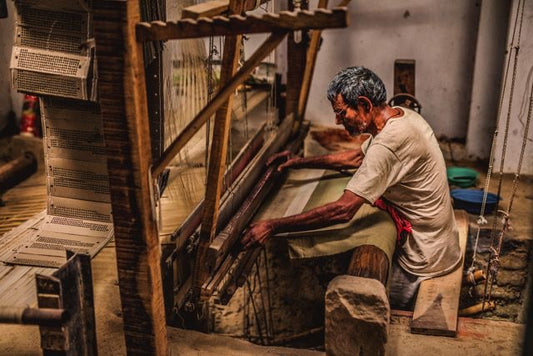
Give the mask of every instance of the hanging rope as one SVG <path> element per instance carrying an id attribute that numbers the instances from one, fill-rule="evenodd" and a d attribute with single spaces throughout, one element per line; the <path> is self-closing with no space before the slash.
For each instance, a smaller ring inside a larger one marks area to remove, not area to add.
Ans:
<path id="1" fill-rule="evenodd" d="M 487 221 L 485 217 L 486 205 L 488 194 L 495 158 L 496 146 L 503 106 L 503 101 L 507 88 L 507 80 L 510 68 L 511 54 L 515 40 L 516 31 L 518 20 L 519 11 L 517 11 L 514 24 L 513 33 L 509 49 L 504 77 L 503 81 L 503 85 L 498 106 L 498 110 L 496 127 L 493 135 L 489 159 L 489 164 L 484 186 L 482 204 L 480 211 L 480 215 L 477 220 L 477 228 L 474 248 L 473 253 L 472 263 L 468 271 L 469 274 L 473 273 L 477 260 L 477 250 L 481 227 L 482 226 L 487 224 Z M 520 8 L 520 2 L 517 7 Z"/>
<path id="2" fill-rule="evenodd" d="M 245 139 L 247 142 L 249 138 L 248 107 L 247 94 L 247 90 L 245 89 L 241 91 L 241 106 L 244 113 L 244 124 L 245 126 L 244 131 Z M 245 61 L 245 50 L 244 52 L 245 44 L 245 40 L 247 40 L 246 36 L 242 36 L 241 39 L 241 46 L 240 67 Z"/>
<path id="3" fill-rule="evenodd" d="M 503 227 L 499 234 L 497 246 L 495 249 L 491 250 L 492 256 L 489 267 L 491 272 L 490 285 L 487 302 L 490 302 L 493 284 L 495 278 L 499 267 L 499 257 L 502 249 L 504 233 L 508 231 L 510 227 L 509 221 L 511 211 L 516 194 L 520 177 L 521 170 L 524 156 L 527 143 L 533 105 L 533 84 L 530 90 L 528 113 L 524 129 L 523 140 L 516 173 L 514 175 L 512 187 L 508 206 L 506 211 L 500 211 L 503 216 Z"/>
<path id="4" fill-rule="evenodd" d="M 519 1 L 516 14 L 506 71 L 504 81 L 504 87 L 500 99 L 499 114 L 497 126 L 493 140 L 493 146 L 491 149 L 491 164 L 493 164 L 496 139 L 504 98 L 511 55 L 514 49 L 513 69 L 509 94 L 508 108 L 506 117 L 504 137 L 500 162 L 498 184 L 497 196 L 501 195 L 504 165 L 507 148 L 508 137 L 514 92 L 516 80 L 516 76 L 524 12 L 524 1 Z M 486 270 L 487 279 L 485 279 L 482 307 L 482 311 L 485 310 L 485 305 L 490 303 L 494 281 L 496 277 L 500 263 L 500 255 L 503 242 L 503 236 L 510 229 L 509 222 L 510 214 L 517 186 L 527 139 L 531 110 L 530 106 L 524 134 L 524 139 L 522 143 L 522 149 L 514 182 L 509 205 L 506 211 L 497 208 L 497 212 L 503 216 L 502 228 L 499 234 L 497 245 L 495 247 L 496 236 L 497 218 L 494 219 L 491 234 L 490 255 Z M 482 219 L 484 211 L 490 178 L 489 174 L 487 174 L 487 181 L 485 185 L 484 197 L 482 207 L 482 214 L 479 220 L 486 220 Z M 474 257 L 477 250 L 480 226 L 478 222 L 478 229 L 477 233 L 474 253 Z M 520 14 L 519 26 L 517 20 Z M 490 172 L 493 167 L 489 167 Z M 515 44 L 515 35 L 517 39 Z"/>
<path id="5" fill-rule="evenodd" d="M 210 35 L 209 40 L 209 54 L 207 60 L 207 67 L 208 89 L 208 101 L 211 101 L 213 94 L 214 94 L 215 82 L 213 67 L 214 56 L 218 53 L 217 49 L 214 44 L 214 37 Z M 205 180 L 207 185 L 208 164 L 209 160 L 209 153 L 210 131 L 210 118 L 206 122 L 206 135 L 205 142 L 206 140 L 205 151 L 205 168 L 206 166 L 205 175 Z"/>

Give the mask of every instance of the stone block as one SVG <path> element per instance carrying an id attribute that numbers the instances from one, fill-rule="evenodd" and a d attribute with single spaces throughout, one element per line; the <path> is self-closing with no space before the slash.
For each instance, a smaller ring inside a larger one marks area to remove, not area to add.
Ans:
<path id="1" fill-rule="evenodd" d="M 390 309 L 385 287 L 377 280 L 360 277 L 343 275 L 337 277 L 330 282 L 325 297 L 325 344 L 326 354 L 334 356 L 384 355 L 387 340 Z"/>
<path id="2" fill-rule="evenodd" d="M 524 270 L 527 268 L 528 258 L 527 253 L 523 252 L 522 253 L 514 251 L 512 251 L 508 254 L 500 257 L 500 264 L 501 268 L 511 270 Z"/>
<path id="3" fill-rule="evenodd" d="M 509 285 L 513 287 L 517 287 L 524 288 L 526 281 L 526 271 L 499 270 L 496 278 L 498 286 L 504 286 Z"/>

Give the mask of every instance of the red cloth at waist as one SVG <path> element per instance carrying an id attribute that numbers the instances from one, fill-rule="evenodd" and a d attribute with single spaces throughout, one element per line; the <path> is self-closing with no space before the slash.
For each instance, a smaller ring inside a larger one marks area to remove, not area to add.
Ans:
<path id="1" fill-rule="evenodd" d="M 374 206 L 380 209 L 388 212 L 392 218 L 396 226 L 397 230 L 397 244 L 401 245 L 407 236 L 408 234 L 412 232 L 412 226 L 410 222 L 395 208 L 387 203 L 384 199 L 381 198 L 375 201 Z"/>

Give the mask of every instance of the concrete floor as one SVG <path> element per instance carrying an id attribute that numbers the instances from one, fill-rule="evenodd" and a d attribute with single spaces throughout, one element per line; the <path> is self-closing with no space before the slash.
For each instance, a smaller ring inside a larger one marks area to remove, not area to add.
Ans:
<path id="1" fill-rule="evenodd" d="M 458 356 L 493 355 L 506 356 L 519 355 L 523 341 L 524 325 L 516 323 L 468 318 L 459 318 L 459 335 L 455 338 L 411 334 L 408 327 L 412 314 L 405 312 L 396 312 L 392 314 L 389 332 L 389 339 L 386 349 L 388 355 L 408 356 L 427 355 Z M 119 292 L 116 275 L 114 246 L 110 244 L 101 251 L 92 261 L 98 349 L 99 355 L 125 355 Z M 260 346 L 241 340 L 227 337 L 168 327 L 170 355 L 191 356 L 195 355 L 218 356 L 243 355 L 266 356 L 270 355 L 303 356 L 323 355 L 326 353 L 308 350 Z M 41 355 L 38 327 L 0 324 L 0 355 Z"/>

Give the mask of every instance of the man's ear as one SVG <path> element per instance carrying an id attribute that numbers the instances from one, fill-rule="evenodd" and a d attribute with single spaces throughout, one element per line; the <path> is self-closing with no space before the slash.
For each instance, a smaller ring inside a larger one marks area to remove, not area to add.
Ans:
<path id="1" fill-rule="evenodd" d="M 365 112 L 369 112 L 372 110 L 373 106 L 372 101 L 371 103 L 370 99 L 365 96 L 359 96 L 358 99 L 358 106 L 361 106 L 364 110 Z"/>

